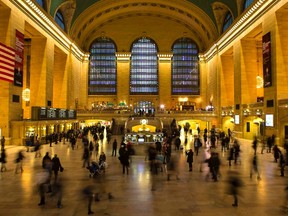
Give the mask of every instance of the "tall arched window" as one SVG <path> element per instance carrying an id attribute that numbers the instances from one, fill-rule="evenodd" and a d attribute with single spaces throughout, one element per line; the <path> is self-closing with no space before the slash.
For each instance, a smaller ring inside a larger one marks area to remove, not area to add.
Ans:
<path id="1" fill-rule="evenodd" d="M 41 7 L 45 9 L 45 4 L 44 0 L 36 0 L 36 1 Z"/>
<path id="2" fill-rule="evenodd" d="M 172 95 L 199 95 L 200 93 L 199 65 L 198 54 L 198 48 L 194 41 L 188 38 L 181 38 L 174 43 L 172 47 L 173 56 L 172 61 L 172 77 L 171 81 Z"/>
<path id="3" fill-rule="evenodd" d="M 60 10 L 58 10 L 55 16 L 55 20 L 58 25 L 65 31 L 65 25 L 64 18 Z"/>
<path id="4" fill-rule="evenodd" d="M 110 38 L 102 37 L 95 40 L 92 44 L 90 48 L 90 61 L 88 91 L 88 95 L 115 95 L 117 92 L 117 84 L 116 55 L 115 57 L 116 48 L 115 44 Z"/>
<path id="5" fill-rule="evenodd" d="M 130 77 L 130 94 L 135 95 L 140 94 L 148 94 L 153 95 L 158 94 L 158 58 L 157 56 L 158 50 L 155 42 L 148 38 L 143 37 L 137 40 L 132 44 L 131 53 Z"/>
<path id="6" fill-rule="evenodd" d="M 222 29 L 222 32 L 226 31 L 231 24 L 233 23 L 233 19 L 232 15 L 230 11 L 228 11 L 225 16 Z"/>
<path id="7" fill-rule="evenodd" d="M 249 7 L 253 2 L 255 0 L 245 0 L 243 4 L 243 11 Z"/>

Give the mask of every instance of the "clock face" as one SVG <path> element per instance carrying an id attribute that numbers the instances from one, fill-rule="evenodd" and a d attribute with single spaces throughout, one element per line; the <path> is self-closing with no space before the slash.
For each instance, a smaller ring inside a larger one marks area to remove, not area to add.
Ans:
<path id="1" fill-rule="evenodd" d="M 142 119 L 141 122 L 141 124 L 144 124 L 142 125 L 147 124 L 147 120 L 146 119 Z"/>

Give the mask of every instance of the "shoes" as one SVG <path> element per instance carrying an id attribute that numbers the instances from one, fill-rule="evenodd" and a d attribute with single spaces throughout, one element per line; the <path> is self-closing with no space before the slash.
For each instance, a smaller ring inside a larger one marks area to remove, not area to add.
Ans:
<path id="1" fill-rule="evenodd" d="M 237 207 L 238 207 L 238 204 L 232 204 L 232 206 Z"/>
<path id="2" fill-rule="evenodd" d="M 60 203 L 59 205 L 58 203 L 57 208 L 62 208 L 63 207 Z"/>
<path id="3" fill-rule="evenodd" d="M 88 215 L 93 214 L 95 213 L 91 211 L 90 212 L 89 210 Z"/>
<path id="4" fill-rule="evenodd" d="M 45 202 L 40 202 L 38 205 L 38 206 L 45 205 Z"/>

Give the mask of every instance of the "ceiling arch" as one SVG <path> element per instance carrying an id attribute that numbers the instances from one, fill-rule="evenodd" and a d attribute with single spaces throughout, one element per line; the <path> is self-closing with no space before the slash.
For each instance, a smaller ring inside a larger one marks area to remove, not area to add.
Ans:
<path id="1" fill-rule="evenodd" d="M 168 34 L 174 40 L 184 35 L 190 37 L 196 42 L 201 52 L 209 47 L 219 36 L 217 29 L 213 22 L 207 14 L 195 5 L 186 1 L 167 1 L 161 0 L 155 1 L 151 0 L 151 1 L 134 0 L 133 2 L 109 0 L 105 0 L 105 5 L 103 0 L 94 4 L 84 11 L 74 22 L 70 30 L 70 36 L 77 44 L 85 50 L 88 51 L 90 45 L 95 38 L 100 36 L 104 31 L 106 36 L 116 37 L 116 35 L 124 37 L 139 37 L 139 34 L 144 31 L 150 36 L 154 38 L 160 35 L 164 36 Z M 122 49 L 127 50 L 127 45 L 123 45 Z M 173 32 L 172 34 L 171 28 L 173 28 Z"/>

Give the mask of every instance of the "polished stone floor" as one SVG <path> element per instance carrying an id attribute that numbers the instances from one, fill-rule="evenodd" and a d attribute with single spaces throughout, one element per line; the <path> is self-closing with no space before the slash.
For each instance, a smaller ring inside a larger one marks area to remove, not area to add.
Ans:
<path id="1" fill-rule="evenodd" d="M 261 155 L 260 148 L 257 154 L 260 164 L 261 181 L 258 181 L 255 174 L 250 180 L 251 158 L 253 154 L 250 140 L 240 140 L 241 146 L 241 164 L 229 166 L 227 160 L 228 152 L 222 152 L 218 149 L 222 163 L 220 169 L 221 175 L 217 183 L 210 179 L 206 180 L 208 168 L 206 163 L 203 167 L 203 172 L 200 172 L 199 165 L 205 156 L 203 148 L 199 155 L 194 157 L 193 172 L 188 172 L 188 166 L 186 162 L 185 150 L 177 151 L 173 149 L 172 156 L 177 162 L 180 180 L 173 176 L 169 182 L 165 173 L 160 173 L 156 176 L 152 176 L 149 170 L 149 163 L 145 159 L 145 148 L 141 146 L 136 147 L 136 155 L 132 159 L 129 175 L 123 175 L 121 166 L 117 157 L 111 157 L 111 144 L 103 143 L 101 147 L 107 156 L 108 167 L 105 174 L 105 183 L 100 183 L 90 178 L 88 170 L 82 167 L 82 155 L 83 151 L 80 140 L 77 149 L 73 150 L 69 147 L 67 142 L 51 146 L 43 145 L 41 158 L 35 158 L 35 152 L 25 152 L 25 158 L 23 162 L 24 173 L 15 175 L 15 163 L 16 153 L 25 147 L 6 146 L 8 156 L 7 171 L 0 174 L 0 216 L 35 216 L 44 215 L 51 216 L 64 215 L 70 216 L 87 215 L 87 199 L 82 192 L 86 186 L 91 185 L 94 192 L 103 192 L 104 187 L 107 192 L 112 192 L 114 198 L 110 201 L 105 193 L 101 193 L 100 202 L 93 202 L 92 207 L 94 215 L 123 216 L 217 216 L 242 216 L 250 215 L 273 216 L 288 215 L 288 211 L 283 207 L 287 201 L 285 188 L 288 183 L 288 171 L 285 171 L 285 177 L 280 177 L 280 172 L 278 164 L 274 163 L 272 154 L 265 153 Z M 41 163 L 45 152 L 58 155 L 65 170 L 59 174 L 64 186 L 62 203 L 63 207 L 59 210 L 56 205 L 57 199 L 46 195 L 46 205 L 38 207 L 39 197 L 37 185 L 37 173 L 42 171 Z M 233 198 L 228 192 L 228 184 L 229 170 L 238 171 L 244 184 L 240 191 L 239 204 L 237 208 L 232 206 Z M 151 191 L 151 183 L 155 184 L 156 191 Z M 121 137 L 112 137 L 117 139 L 119 145 Z"/>

